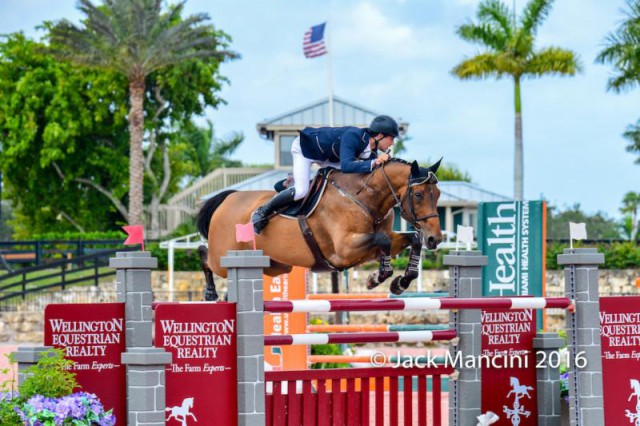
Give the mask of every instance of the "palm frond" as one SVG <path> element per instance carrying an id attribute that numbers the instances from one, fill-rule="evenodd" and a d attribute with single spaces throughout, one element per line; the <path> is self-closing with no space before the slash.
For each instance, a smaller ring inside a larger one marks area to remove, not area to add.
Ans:
<path id="1" fill-rule="evenodd" d="M 640 122 L 633 125 L 629 125 L 626 130 L 623 134 L 623 137 L 630 143 L 626 148 L 627 151 L 633 153 L 640 153 Z M 640 164 L 640 157 L 638 157 L 635 162 Z"/>
<path id="2" fill-rule="evenodd" d="M 471 79 L 483 79 L 493 77 L 500 79 L 505 75 L 504 71 L 500 69 L 499 65 L 500 61 L 499 55 L 494 53 L 483 53 L 470 58 L 465 59 L 451 70 L 452 75 L 464 80 Z"/>
<path id="3" fill-rule="evenodd" d="M 479 8 L 477 14 L 479 21 L 490 25 L 495 24 L 502 30 L 505 37 L 510 38 L 513 32 L 511 17 L 512 13 L 508 7 L 500 0 L 486 0 L 479 4 Z"/>
<path id="4" fill-rule="evenodd" d="M 555 75 L 572 76 L 582 71 L 582 66 L 577 54 L 569 50 L 556 47 L 547 47 L 533 54 L 529 59 L 526 64 L 524 75 L 535 77 L 539 77 L 545 75 Z"/>
<path id="5" fill-rule="evenodd" d="M 521 29 L 526 33 L 535 35 L 539 26 L 543 23 L 551 10 L 553 0 L 530 0 L 525 7 L 521 19 Z"/>
<path id="6" fill-rule="evenodd" d="M 53 26 L 51 32 L 51 39 L 53 50 L 58 56 L 84 65 L 114 69 L 126 75 L 141 78 L 156 70 L 185 59 L 213 57 L 223 60 L 238 57 L 238 55 L 227 50 L 228 38 L 221 37 L 214 27 L 205 23 L 210 18 L 205 14 L 197 14 L 184 18 L 180 18 L 184 8 L 184 1 L 169 6 L 165 13 L 162 9 L 163 0 L 105 0 L 103 6 L 97 7 L 90 0 L 79 0 L 79 9 L 86 15 L 80 28 L 64 20 Z"/>
<path id="7" fill-rule="evenodd" d="M 608 81 L 607 86 L 607 90 L 618 92 L 627 91 L 640 83 L 640 3 L 628 1 L 628 9 L 626 12 L 627 19 L 618 28 L 615 32 L 609 34 L 605 40 L 605 48 L 596 56 L 595 61 L 602 64 L 608 63 L 613 66 L 614 74 Z"/>
<path id="8" fill-rule="evenodd" d="M 459 26 L 456 32 L 463 40 L 478 44 L 489 48 L 495 51 L 500 51 L 505 49 L 508 43 L 508 38 L 494 27 L 487 24 L 479 24 L 470 23 Z"/>

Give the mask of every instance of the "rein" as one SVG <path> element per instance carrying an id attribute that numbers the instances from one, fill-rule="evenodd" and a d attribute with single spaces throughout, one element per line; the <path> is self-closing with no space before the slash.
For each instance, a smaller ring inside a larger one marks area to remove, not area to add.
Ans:
<path id="1" fill-rule="evenodd" d="M 430 196 L 431 204 L 435 212 L 421 217 L 416 217 L 415 208 L 413 200 L 413 185 L 422 183 L 434 177 L 433 173 L 429 172 L 429 175 L 423 180 L 412 184 L 411 172 L 409 173 L 407 186 L 408 190 L 403 199 L 400 199 L 385 171 L 385 163 L 381 168 L 384 177 L 388 187 L 395 201 L 394 207 L 398 206 L 400 210 L 401 216 L 411 223 L 415 228 L 420 228 L 418 222 L 434 217 L 438 216 L 433 197 L 433 188 L 430 186 Z M 342 194 L 352 201 L 362 209 L 367 214 L 373 219 L 373 223 L 374 231 L 386 219 L 391 211 L 391 208 L 384 216 L 380 216 L 368 206 L 348 192 L 332 179 L 327 177 L 328 182 Z M 408 215 L 402 205 L 404 200 L 409 196 L 409 205 L 411 216 Z M 375 172 L 369 175 L 364 184 L 356 193 L 357 196 L 366 186 Z"/>

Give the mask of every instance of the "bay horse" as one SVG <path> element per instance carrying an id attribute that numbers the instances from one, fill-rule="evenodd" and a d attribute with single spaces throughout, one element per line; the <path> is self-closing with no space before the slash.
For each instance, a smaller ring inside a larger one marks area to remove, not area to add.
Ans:
<path id="1" fill-rule="evenodd" d="M 380 261 L 379 269 L 367 278 L 367 289 L 373 289 L 392 275 L 390 258 L 407 247 L 411 247 L 409 262 L 404 274 L 395 278 L 389 288 L 392 293 L 401 294 L 418 275 L 420 254 L 423 244 L 433 251 L 442 240 L 437 204 L 440 195 L 436 173 L 441 161 L 427 168 L 419 167 L 417 162 L 410 163 L 394 157 L 384 165 L 367 174 L 345 174 L 335 171 L 327 176 L 328 183 L 319 204 L 308 218 L 308 226 L 325 261 L 333 270 L 344 270 L 375 259 Z M 206 281 L 205 300 L 217 300 L 213 273 L 226 279 L 227 270 L 220 265 L 220 260 L 230 250 L 251 250 L 252 242 L 236 242 L 236 224 L 247 224 L 253 211 L 272 197 L 274 191 L 225 191 L 205 201 L 197 216 L 197 224 L 200 234 L 208 239 L 208 247 L 200 246 L 199 252 Z M 276 215 L 256 238 L 256 248 L 271 258 L 270 266 L 264 270 L 265 275 L 274 276 L 290 272 L 293 265 L 318 270 L 318 250 L 312 251 L 297 220 Z M 402 233 L 393 232 L 394 206 L 399 206 L 401 216 L 416 228 L 416 232 Z"/>

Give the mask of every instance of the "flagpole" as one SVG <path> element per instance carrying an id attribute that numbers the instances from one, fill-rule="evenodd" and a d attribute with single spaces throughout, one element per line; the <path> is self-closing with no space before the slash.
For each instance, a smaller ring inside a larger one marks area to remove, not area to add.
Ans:
<path id="1" fill-rule="evenodd" d="M 328 28 L 328 20 L 325 28 L 327 35 L 327 47 L 328 53 L 327 57 L 328 75 L 328 93 L 329 91 L 328 100 L 329 124 L 330 128 L 334 126 L 334 116 L 333 93 L 333 89 L 332 66 L 332 54 L 331 37 L 330 32 Z"/>

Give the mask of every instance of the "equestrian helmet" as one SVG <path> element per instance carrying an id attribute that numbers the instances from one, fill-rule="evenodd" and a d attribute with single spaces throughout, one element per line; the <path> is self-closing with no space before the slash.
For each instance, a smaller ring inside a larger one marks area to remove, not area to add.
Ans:
<path id="1" fill-rule="evenodd" d="M 379 115 L 373 119 L 369 128 L 372 132 L 377 133 L 384 133 L 382 134 L 393 136 L 394 138 L 399 136 L 399 128 L 398 124 L 394 119 L 389 116 L 385 115 Z"/>

